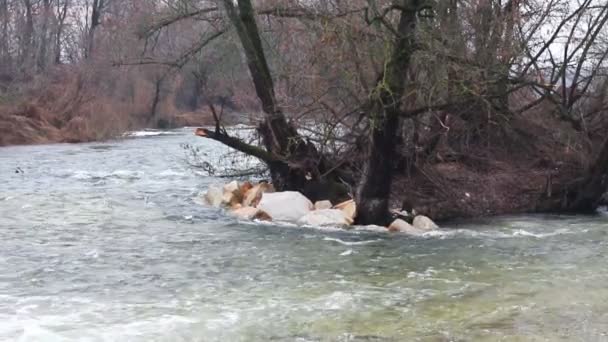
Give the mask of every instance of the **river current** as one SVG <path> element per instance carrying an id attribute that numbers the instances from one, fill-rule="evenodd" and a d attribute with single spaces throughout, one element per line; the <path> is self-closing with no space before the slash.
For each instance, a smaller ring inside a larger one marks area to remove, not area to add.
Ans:
<path id="1" fill-rule="evenodd" d="M 189 129 L 166 132 L 151 132 L 132 138 L 102 143 L 0 147 L 0 341 L 574 341 L 608 341 L 608 216 L 519 216 L 447 225 L 440 233 L 418 237 L 362 231 L 352 232 L 237 222 L 220 211 L 202 206 L 200 196 L 208 185 L 222 180 L 199 175 L 186 161 L 182 143 L 194 144 L 213 157 L 224 150 L 219 144 L 194 137 Z"/>

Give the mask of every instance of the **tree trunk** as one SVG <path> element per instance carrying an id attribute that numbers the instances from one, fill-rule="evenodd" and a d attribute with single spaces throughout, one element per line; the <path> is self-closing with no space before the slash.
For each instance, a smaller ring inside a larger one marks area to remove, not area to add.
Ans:
<path id="1" fill-rule="evenodd" d="M 357 223 L 362 224 L 386 224 L 389 218 L 389 199 L 392 182 L 393 166 L 396 157 L 397 133 L 400 113 L 401 99 L 404 94 L 406 75 L 410 65 L 410 60 L 414 50 L 417 12 L 420 1 L 412 0 L 402 9 L 398 29 L 398 35 L 393 43 L 392 52 L 381 78 L 371 95 L 371 107 L 368 118 L 371 129 L 371 138 L 368 146 L 367 157 L 356 193 L 357 211 Z"/>
<path id="2" fill-rule="evenodd" d="M 95 35 L 96 30 L 100 23 L 101 16 L 101 12 L 104 5 L 104 0 L 93 0 L 91 16 L 91 21 L 88 34 L 85 51 L 85 59 L 89 59 L 92 55 L 94 49 Z"/>
<path id="3" fill-rule="evenodd" d="M 61 64 L 61 60 L 62 38 L 65 25 L 65 20 L 67 16 L 68 8 L 70 3 L 69 0 L 64 0 L 63 8 L 62 6 L 59 10 L 59 6 L 58 8 L 57 23 L 54 52 L 55 54 L 54 60 L 55 64 Z"/>
<path id="4" fill-rule="evenodd" d="M 34 25 L 32 9 L 32 5 L 30 0 L 22 0 L 25 7 L 26 19 L 26 24 L 23 36 L 22 55 L 21 60 L 23 61 L 22 66 L 22 71 L 25 72 L 30 66 L 33 42 Z"/>
<path id="5" fill-rule="evenodd" d="M 1 33 L 0 42 L 0 60 L 6 69 L 10 69 L 10 61 L 9 38 L 9 21 L 8 0 L 0 0 L 0 17 L 2 21 Z"/>
<path id="6" fill-rule="evenodd" d="M 161 94 L 161 90 L 164 79 L 164 77 L 159 77 L 155 82 L 154 94 L 152 103 L 148 119 L 148 124 L 152 124 L 155 128 L 158 124 L 157 115 L 158 106 L 160 101 Z"/>
<path id="7" fill-rule="evenodd" d="M 0 0 L 0 20 L 2 20 L 2 28 L 0 39 L 0 57 L 2 61 L 6 61 L 6 56 L 8 56 L 8 15 L 8 0 Z"/>
<path id="8" fill-rule="evenodd" d="M 47 44 L 49 23 L 51 15 L 51 0 L 43 0 L 43 12 L 42 25 L 39 36 L 40 38 L 40 47 L 38 52 L 37 61 L 38 70 L 42 71 L 46 68 L 48 59 L 47 56 Z"/>
<path id="9" fill-rule="evenodd" d="M 497 62 L 496 71 L 496 84 L 493 90 L 496 98 L 494 105 L 498 113 L 505 114 L 509 113 L 509 73 L 511 69 L 512 58 L 515 53 L 514 49 L 515 25 L 519 17 L 519 0 L 511 0 L 506 4 L 504 8 L 498 8 L 499 13 L 497 26 L 501 28 L 499 31 L 500 36 L 494 38 L 497 42 L 497 52 L 494 56 Z"/>
<path id="10" fill-rule="evenodd" d="M 592 213 L 599 207 L 603 196 L 608 190 L 608 139 L 606 139 L 602 147 L 594 161 L 580 180 L 576 180 L 568 184 L 564 185 L 561 191 L 556 191 L 554 196 L 549 190 L 540 200 L 537 210 L 541 212 L 561 212 L 584 213 Z"/>
<path id="11" fill-rule="evenodd" d="M 447 7 L 445 23 L 444 23 L 447 31 L 446 46 L 453 51 L 457 52 L 457 57 L 463 57 L 464 53 L 463 48 L 464 50 L 461 28 L 459 24 L 458 11 L 458 0 L 450 0 L 446 7 Z M 457 85 L 458 74 L 453 63 L 447 62 L 447 80 L 448 96 L 450 99 L 458 97 L 460 92 Z"/>
<path id="12" fill-rule="evenodd" d="M 305 141 L 298 133 L 294 126 L 288 122 L 276 100 L 273 79 L 264 52 L 256 21 L 253 7 L 250 0 L 238 0 L 236 9 L 232 0 L 224 0 L 224 5 L 231 21 L 235 27 L 244 50 L 247 63 L 254 85 L 256 93 L 261 102 L 264 113 L 264 119 L 258 128 L 266 150 L 276 157 L 274 161 L 267 161 L 275 188 L 282 190 L 298 190 L 306 193 L 307 183 L 312 180 L 317 180 L 325 168 L 317 150 L 313 144 Z"/>

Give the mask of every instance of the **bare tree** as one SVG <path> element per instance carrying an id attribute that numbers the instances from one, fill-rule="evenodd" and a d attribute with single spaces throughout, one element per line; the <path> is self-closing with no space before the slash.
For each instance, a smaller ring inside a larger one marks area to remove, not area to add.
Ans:
<path id="1" fill-rule="evenodd" d="M 86 59 L 90 58 L 94 52 L 95 42 L 95 34 L 97 29 L 101 22 L 102 13 L 106 4 L 106 0 L 93 0 L 91 7 L 90 23 L 89 24 L 87 36 L 87 43 L 84 55 Z"/>

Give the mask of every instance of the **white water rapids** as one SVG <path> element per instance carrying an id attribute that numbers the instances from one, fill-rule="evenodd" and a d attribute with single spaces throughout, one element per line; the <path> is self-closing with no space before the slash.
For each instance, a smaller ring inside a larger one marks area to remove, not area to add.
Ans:
<path id="1" fill-rule="evenodd" d="M 198 145 L 205 154 L 214 155 L 224 150 L 218 144 L 194 137 L 188 129 L 157 133 L 135 133 L 131 138 L 104 143 L 10 147 L 0 148 L 0 341 L 499 341 L 608 341 L 608 255 L 608 219 L 604 214 L 593 217 L 532 216 L 503 218 L 450 225 L 443 231 L 418 238 L 364 231 L 319 230 L 289 226 L 240 223 L 199 203 L 200 192 L 217 179 L 198 176 L 185 162 L 181 143 Z"/>

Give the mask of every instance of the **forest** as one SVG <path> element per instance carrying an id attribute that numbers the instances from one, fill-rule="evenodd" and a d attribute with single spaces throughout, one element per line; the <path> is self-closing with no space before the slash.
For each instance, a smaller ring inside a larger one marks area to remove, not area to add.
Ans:
<path id="1" fill-rule="evenodd" d="M 130 129 L 202 126 L 196 133 L 263 161 L 276 189 L 299 191 L 311 199 L 356 199 L 358 224 L 387 224 L 392 208 L 422 213 L 439 220 L 528 212 L 592 213 L 601 205 L 608 186 L 608 101 L 608 29 L 608 2 L 594 0 L 125 0 L 0 0 L 0 145 L 101 140 L 115 137 Z M 246 141 L 231 135 L 226 127 L 239 123 L 256 126 L 256 137 Z"/>

